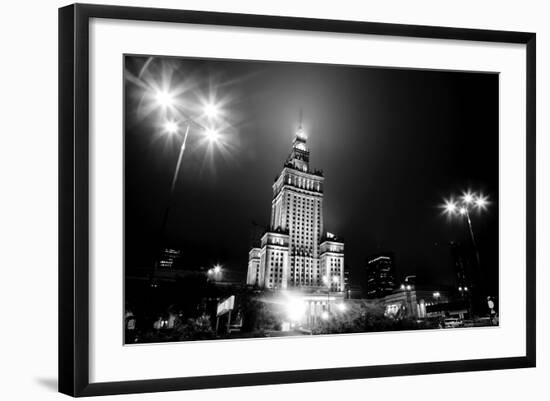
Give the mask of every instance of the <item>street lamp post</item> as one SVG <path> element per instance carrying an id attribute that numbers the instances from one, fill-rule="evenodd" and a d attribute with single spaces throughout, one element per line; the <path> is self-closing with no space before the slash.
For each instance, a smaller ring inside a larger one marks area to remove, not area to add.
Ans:
<path id="1" fill-rule="evenodd" d="M 475 209 L 480 212 L 486 210 L 489 203 L 488 197 L 480 193 L 479 194 L 466 191 L 456 201 L 451 197 L 450 199 L 446 200 L 443 206 L 444 212 L 449 216 L 462 216 L 467 224 L 469 238 L 474 252 L 476 268 L 480 270 L 480 260 L 479 251 L 475 237 L 471 219 L 470 217 L 471 211 Z M 461 298 L 463 298 L 469 295 L 469 288 L 462 283 L 458 288 Z M 469 297 L 470 301 L 469 304 L 470 314 L 473 318 L 473 307 L 471 297 Z M 474 284 L 471 281 L 470 284 Z"/>
<path id="2" fill-rule="evenodd" d="M 174 171 L 170 189 L 168 202 L 164 212 L 160 230 L 160 238 L 161 242 L 162 242 L 166 225 L 167 223 L 169 212 L 171 208 L 175 187 L 179 173 L 183 156 L 185 150 L 187 139 L 189 132 L 191 124 L 187 123 L 185 133 L 180 149 L 179 154 L 176 165 Z M 168 133 L 174 134 L 178 132 L 177 124 L 173 122 L 168 122 L 164 125 Z"/>
<path id="3" fill-rule="evenodd" d="M 474 249 L 478 269 L 480 264 L 479 254 L 470 216 L 471 209 L 475 208 L 479 211 L 482 211 L 486 209 L 489 202 L 487 197 L 481 194 L 472 193 L 468 191 L 463 193 L 457 202 L 452 197 L 448 200 L 445 200 L 445 204 L 443 205 L 444 211 L 448 216 L 460 215 L 464 217 L 468 227 L 468 231 L 471 243 Z"/>
<path id="4" fill-rule="evenodd" d="M 479 254 L 474 234 L 472 226 L 472 221 L 471 223 L 469 208 L 467 207 L 463 207 L 460 209 L 460 213 L 464 216 L 468 226 L 470 238 L 475 254 L 477 267 L 479 268 L 480 264 L 480 261 Z"/>
<path id="5" fill-rule="evenodd" d="M 191 129 L 191 125 L 194 125 L 201 129 L 206 137 L 211 142 L 217 142 L 219 138 L 218 132 L 214 129 L 205 127 L 194 120 L 188 117 L 182 119 L 185 125 L 185 130 L 179 152 L 172 178 L 168 200 L 163 216 L 160 228 L 159 239 L 160 244 L 159 249 L 159 256 L 153 265 L 153 287 L 157 284 L 155 282 L 156 271 L 160 261 L 160 257 L 164 243 L 164 237 L 170 210 L 172 206 L 175 189 L 186 147 L 187 140 Z M 175 100 L 169 91 L 157 91 L 154 97 L 157 107 L 164 109 L 166 120 L 164 124 L 164 132 L 170 135 L 177 135 L 179 132 L 178 120 L 170 119 L 174 106 Z M 203 114 L 210 120 L 214 119 L 219 113 L 218 107 L 214 103 L 209 103 L 203 106 Z M 173 113 L 180 115 L 178 117 L 185 117 L 177 111 Z"/>

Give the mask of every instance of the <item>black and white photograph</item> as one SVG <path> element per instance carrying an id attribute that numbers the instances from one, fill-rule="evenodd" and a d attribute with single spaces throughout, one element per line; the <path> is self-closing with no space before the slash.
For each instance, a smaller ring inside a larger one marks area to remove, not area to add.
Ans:
<path id="1" fill-rule="evenodd" d="M 499 325 L 499 75 L 495 73 L 386 68 L 364 66 L 129 55 L 124 55 L 124 270 L 125 344 L 343 334 L 408 330 L 459 330 Z"/>
<path id="2" fill-rule="evenodd" d="M 549 277 L 550 247 L 544 246 L 550 230 L 550 196 L 549 119 L 550 79 L 544 79 L 550 57 L 550 26 L 543 1 L 462 0 L 456 7 L 433 0 L 377 2 L 292 0 L 108 1 L 77 3 L 33 0 L 5 3 L 3 24 L 3 97 L 1 230 L 3 319 L 0 399 L 54 401 L 71 398 L 106 396 L 117 399 L 229 401 L 333 400 L 344 397 L 425 401 L 427 395 L 452 401 L 545 399 L 550 366 L 543 321 L 550 299 L 544 296 Z"/>

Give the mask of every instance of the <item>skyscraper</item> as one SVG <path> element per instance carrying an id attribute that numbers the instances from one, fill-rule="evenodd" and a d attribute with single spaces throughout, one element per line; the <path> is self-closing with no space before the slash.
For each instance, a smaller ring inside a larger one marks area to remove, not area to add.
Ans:
<path id="1" fill-rule="evenodd" d="M 367 298 L 381 298 L 391 293 L 395 289 L 394 268 L 394 257 L 392 253 L 374 255 L 367 259 L 366 272 L 366 283 L 365 292 Z"/>
<path id="2" fill-rule="evenodd" d="M 318 291 L 340 292 L 344 291 L 344 243 L 334 235 L 324 231 L 323 214 L 323 202 L 324 180 L 322 171 L 311 169 L 309 162 L 310 154 L 307 144 L 307 137 L 300 123 L 292 144 L 292 148 L 280 174 L 276 178 L 272 186 L 273 193 L 271 211 L 270 225 L 262 237 L 260 247 L 252 248 L 249 254 L 247 284 L 270 289 L 300 288 L 311 292 Z"/>
<path id="3" fill-rule="evenodd" d="M 159 262 L 159 267 L 162 269 L 170 269 L 174 267 L 177 263 L 181 257 L 181 251 L 167 248 L 166 248 L 162 250 L 161 256 Z"/>

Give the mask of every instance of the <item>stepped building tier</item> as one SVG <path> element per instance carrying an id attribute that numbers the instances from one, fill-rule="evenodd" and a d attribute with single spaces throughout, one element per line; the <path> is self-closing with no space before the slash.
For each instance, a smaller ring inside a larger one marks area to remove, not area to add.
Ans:
<path id="1" fill-rule="evenodd" d="M 300 288 L 309 292 L 321 291 L 342 292 L 344 284 L 344 243 L 334 235 L 324 231 L 323 212 L 324 179 L 322 171 L 311 169 L 309 163 L 310 154 L 307 144 L 307 137 L 300 124 L 292 144 L 292 149 L 281 172 L 276 178 L 272 186 L 273 192 L 270 225 L 261 238 L 260 246 L 252 248 L 249 253 L 247 284 L 268 289 L 281 289 Z"/>

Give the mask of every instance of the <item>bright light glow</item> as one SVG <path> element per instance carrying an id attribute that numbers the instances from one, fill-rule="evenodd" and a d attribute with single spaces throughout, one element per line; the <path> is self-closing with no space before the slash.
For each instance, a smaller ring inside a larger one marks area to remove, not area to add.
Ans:
<path id="1" fill-rule="evenodd" d="M 462 198 L 463 202 L 467 204 L 471 204 L 474 200 L 474 195 L 470 192 L 464 192 Z"/>
<path id="2" fill-rule="evenodd" d="M 217 118 L 220 112 L 219 107 L 216 105 L 212 103 L 208 103 L 204 105 L 204 112 L 207 117 L 211 119 Z"/>
<path id="3" fill-rule="evenodd" d="M 475 206 L 480 210 L 485 210 L 487 207 L 489 202 L 487 197 L 480 194 L 475 201 Z"/>
<path id="4" fill-rule="evenodd" d="M 166 121 L 164 125 L 164 128 L 166 132 L 170 134 L 174 134 L 177 133 L 178 129 L 178 124 L 174 121 Z"/>
<path id="5" fill-rule="evenodd" d="M 462 215 L 467 215 L 475 207 L 478 211 L 482 211 L 486 209 L 489 204 L 488 197 L 480 193 L 479 194 L 472 192 L 468 191 L 463 193 L 458 202 L 453 200 L 452 198 L 446 199 L 445 198 L 444 203 L 441 207 L 445 213 L 449 216 L 453 216 L 457 214 Z"/>
<path id="6" fill-rule="evenodd" d="M 220 136 L 219 132 L 214 129 L 208 128 L 210 129 L 206 129 L 204 133 L 209 142 L 214 143 L 219 141 L 220 137 Z"/>
<path id="7" fill-rule="evenodd" d="M 301 299 L 290 297 L 286 304 L 286 308 L 287 314 L 290 319 L 295 322 L 300 321 L 306 313 L 306 304 Z"/>
<path id="8" fill-rule="evenodd" d="M 405 289 L 405 285 L 403 284 L 401 284 L 400 289 L 403 290 Z"/>
<path id="9" fill-rule="evenodd" d="M 340 312 L 345 312 L 347 308 L 345 304 L 343 303 L 339 304 L 338 303 L 337 307 Z"/>
<path id="10" fill-rule="evenodd" d="M 324 274 L 322 278 L 323 282 L 323 283 L 328 284 L 328 280 L 329 281 L 327 276 L 325 275 Z"/>
<path id="11" fill-rule="evenodd" d="M 462 287 L 459 286 L 458 289 L 460 291 L 462 291 Z"/>
<path id="12" fill-rule="evenodd" d="M 433 295 L 434 298 L 439 298 L 440 297 L 440 293 L 438 292 L 434 292 Z"/>
<path id="13" fill-rule="evenodd" d="M 464 291 L 468 291 L 468 287 L 464 287 Z"/>
<path id="14" fill-rule="evenodd" d="M 300 127 L 296 133 L 296 136 L 301 139 L 303 140 L 307 140 L 307 137 L 303 129 Z"/>
<path id="15" fill-rule="evenodd" d="M 214 273 L 216 273 L 217 274 L 221 272 L 221 265 L 218 264 L 214 266 Z"/>
<path id="16" fill-rule="evenodd" d="M 446 214 L 447 213 L 449 215 L 453 215 L 456 211 L 457 210 L 457 206 L 455 202 L 451 199 L 452 200 L 445 200 L 445 203 L 443 207 Z"/>
<path id="17" fill-rule="evenodd" d="M 214 273 L 213 269 L 209 269 L 208 271 L 208 275 L 212 275 Z"/>
<path id="18" fill-rule="evenodd" d="M 338 283 L 339 281 L 339 277 L 337 276 L 333 276 L 332 279 L 333 283 Z"/>
<path id="19" fill-rule="evenodd" d="M 323 311 L 321 315 L 321 318 L 324 320 L 328 320 L 329 318 L 329 313 L 327 311 Z"/>
<path id="20" fill-rule="evenodd" d="M 410 291 L 412 287 L 410 286 L 412 285 L 407 285 L 406 288 L 409 292 Z"/>
<path id="21" fill-rule="evenodd" d="M 155 96 L 155 100 L 158 106 L 165 108 L 169 108 L 173 106 L 174 102 L 174 97 L 169 91 L 160 89 L 156 91 Z"/>

